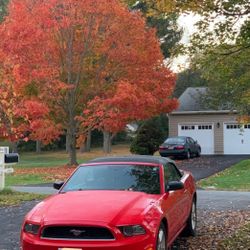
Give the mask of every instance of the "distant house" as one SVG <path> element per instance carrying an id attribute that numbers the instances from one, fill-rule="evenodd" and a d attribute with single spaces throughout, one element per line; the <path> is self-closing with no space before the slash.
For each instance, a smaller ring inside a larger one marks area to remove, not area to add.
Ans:
<path id="1" fill-rule="evenodd" d="M 223 109 L 213 110 L 204 105 L 204 96 L 207 92 L 207 88 L 187 88 L 185 92 L 179 98 L 180 105 L 178 109 L 173 112 L 169 115 L 169 132 L 170 136 L 189 136 L 198 141 L 201 146 L 202 154 L 212 155 L 213 154 L 250 154 L 250 124 L 240 125 L 237 121 L 237 111 Z"/>

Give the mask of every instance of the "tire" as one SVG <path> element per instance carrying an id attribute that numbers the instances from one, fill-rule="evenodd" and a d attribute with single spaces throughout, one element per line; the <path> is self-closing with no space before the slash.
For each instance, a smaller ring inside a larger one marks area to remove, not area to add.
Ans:
<path id="1" fill-rule="evenodd" d="M 196 157 L 200 157 L 201 155 L 201 149 L 198 149 L 197 154 L 196 152 Z"/>
<path id="2" fill-rule="evenodd" d="M 197 228 L 197 211 L 196 200 L 194 199 L 192 203 L 192 205 L 191 209 L 190 214 L 187 221 L 186 227 L 185 227 L 183 232 L 185 236 L 196 236 Z"/>
<path id="3" fill-rule="evenodd" d="M 189 149 L 186 153 L 186 159 L 190 159 L 191 158 L 191 154 Z"/>
<path id="4" fill-rule="evenodd" d="M 158 233 L 157 239 L 156 250 L 167 250 L 167 236 L 166 229 L 163 223 L 161 223 Z"/>

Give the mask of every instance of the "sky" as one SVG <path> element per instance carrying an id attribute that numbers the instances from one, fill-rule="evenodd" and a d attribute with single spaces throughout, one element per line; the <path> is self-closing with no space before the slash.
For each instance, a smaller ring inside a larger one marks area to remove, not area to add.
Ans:
<path id="1" fill-rule="evenodd" d="M 199 19 L 199 17 L 198 15 L 190 14 L 184 14 L 180 16 L 178 20 L 178 25 L 182 30 L 183 28 L 183 36 L 180 42 L 184 44 L 188 44 L 190 42 L 190 38 L 192 34 L 196 31 L 195 24 Z M 180 56 L 176 57 L 173 62 L 171 65 L 171 68 L 173 71 L 177 73 L 189 67 L 188 56 L 184 55 Z"/>
<path id="2" fill-rule="evenodd" d="M 195 23 L 199 21 L 201 18 L 201 16 L 190 13 L 188 14 L 183 14 L 179 17 L 178 21 L 178 25 L 184 32 L 183 36 L 180 42 L 184 44 L 188 44 L 193 33 L 197 31 L 197 28 L 195 27 Z M 189 67 L 189 63 L 188 56 L 183 55 L 178 57 L 173 60 L 173 62 L 170 67 L 173 71 L 177 73 Z M 238 20 L 235 22 L 233 27 L 234 31 L 239 32 L 242 25 L 246 20 L 246 19 L 250 17 L 247 16 L 236 19 Z M 227 17 L 223 16 L 217 16 L 214 21 L 210 24 L 209 29 L 211 29 L 212 32 L 213 30 L 215 25 L 226 20 Z M 234 43 L 234 40 L 229 40 L 226 42 L 230 43 Z"/>

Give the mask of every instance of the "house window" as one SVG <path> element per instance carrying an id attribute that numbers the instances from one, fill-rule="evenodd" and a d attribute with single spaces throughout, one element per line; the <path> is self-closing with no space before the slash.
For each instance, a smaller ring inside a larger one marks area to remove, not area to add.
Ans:
<path id="1" fill-rule="evenodd" d="M 200 130 L 212 130 L 212 125 L 199 125 L 198 128 Z"/>
<path id="2" fill-rule="evenodd" d="M 246 124 L 245 126 L 244 124 L 244 129 L 250 129 L 250 124 Z"/>
<path id="3" fill-rule="evenodd" d="M 242 125 L 238 124 L 228 124 L 227 127 L 227 129 L 241 129 L 242 127 Z"/>
<path id="4" fill-rule="evenodd" d="M 181 126 L 181 130 L 195 130 L 195 126 L 193 125 L 186 125 L 184 126 L 185 125 Z"/>

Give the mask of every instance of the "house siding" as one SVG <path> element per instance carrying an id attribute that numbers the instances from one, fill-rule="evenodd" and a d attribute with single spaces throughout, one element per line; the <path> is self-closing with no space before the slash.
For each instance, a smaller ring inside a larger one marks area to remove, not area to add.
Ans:
<path id="1" fill-rule="evenodd" d="M 169 136 L 178 136 L 178 125 L 180 124 L 209 123 L 213 123 L 214 125 L 214 146 L 215 154 L 224 154 L 224 135 L 223 130 L 224 126 L 223 126 L 225 122 L 236 122 L 237 120 L 237 115 L 235 114 L 223 114 L 219 113 L 221 114 L 170 114 L 169 117 Z M 217 124 L 220 123 L 220 125 L 218 129 Z"/>

